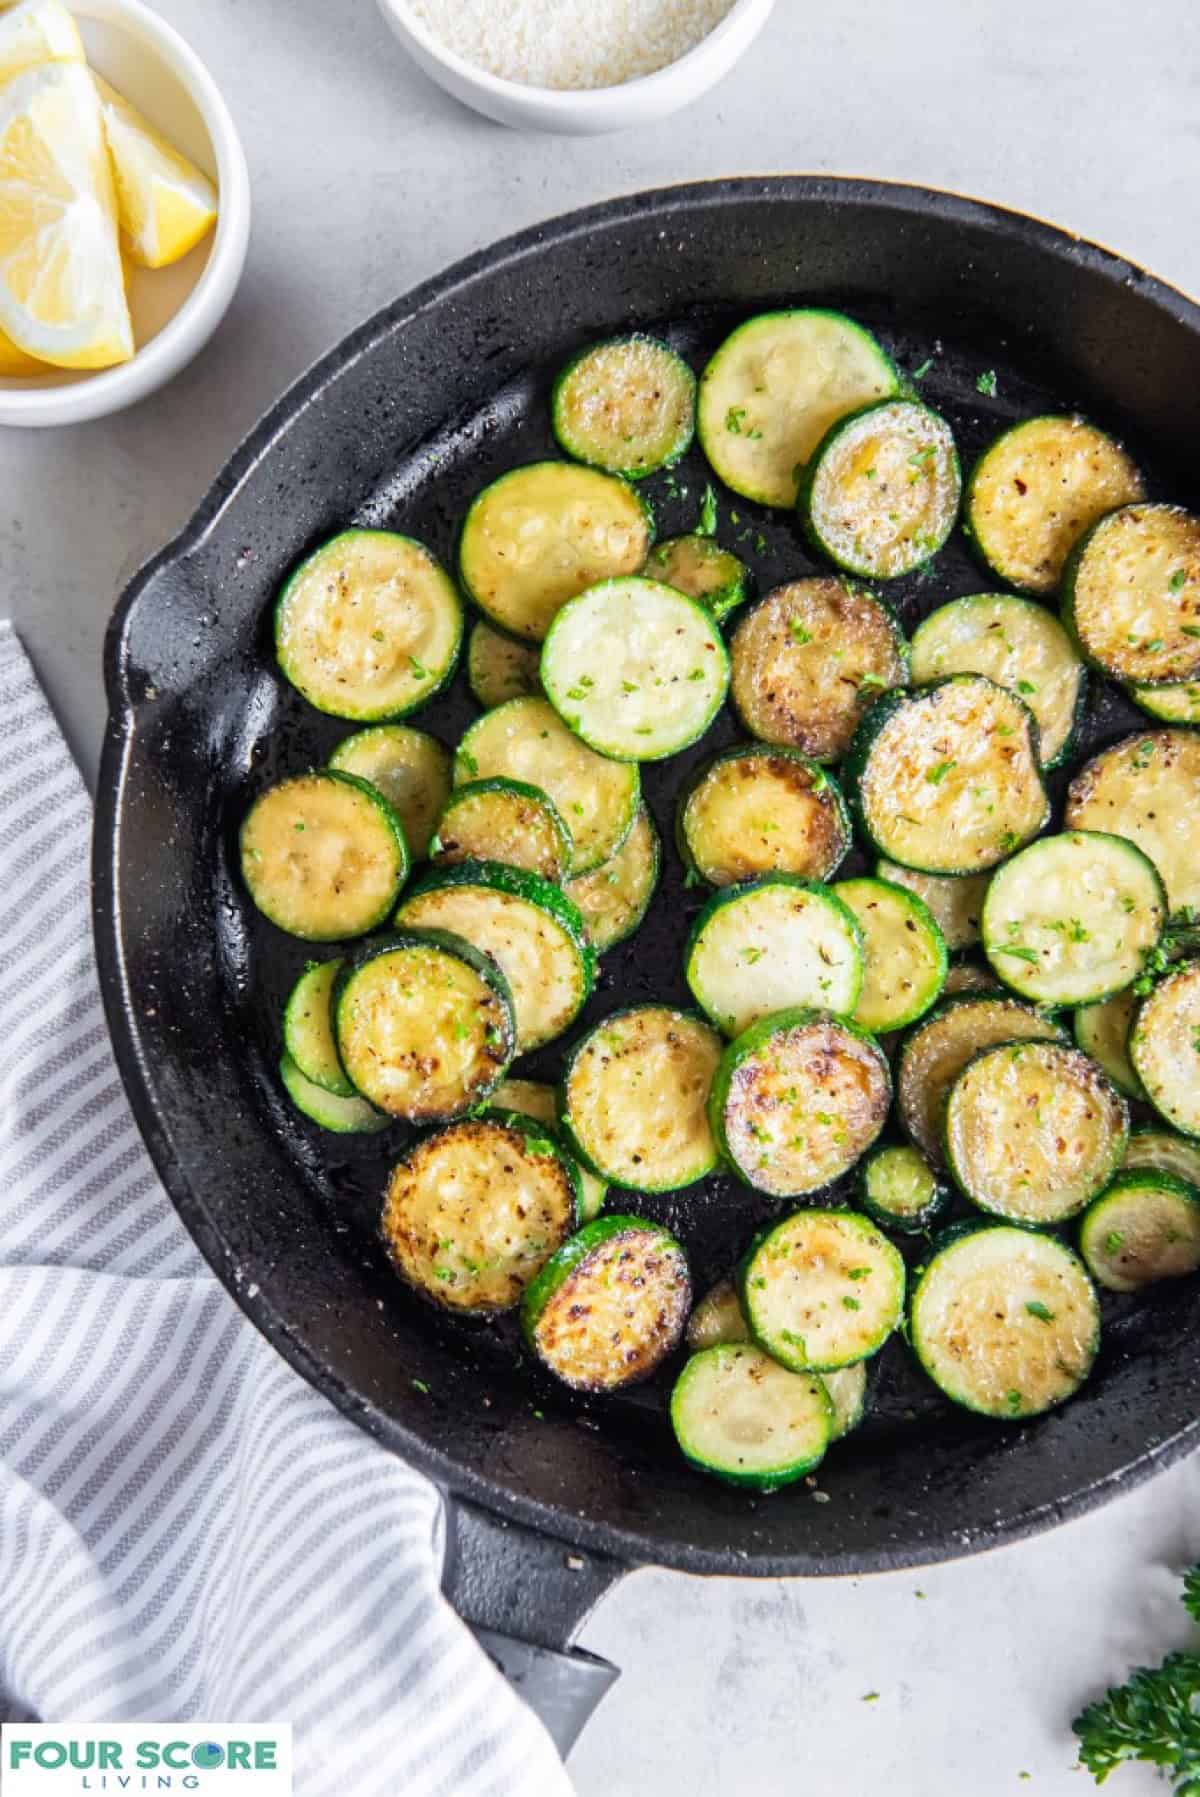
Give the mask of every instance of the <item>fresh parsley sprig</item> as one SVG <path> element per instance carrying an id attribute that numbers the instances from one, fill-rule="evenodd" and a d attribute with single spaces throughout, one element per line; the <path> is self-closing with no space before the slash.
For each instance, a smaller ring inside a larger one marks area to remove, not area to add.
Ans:
<path id="1" fill-rule="evenodd" d="M 1109 1690 L 1104 1698 L 1087 1706 L 1071 1725 L 1079 1739 L 1079 1761 L 1100 1785 L 1122 1764 L 1138 1762 L 1166 1769 L 1173 1781 L 1174 1797 L 1200 1797 L 1200 1652 L 1176 1652 L 1168 1655 L 1158 1668 L 1136 1668 L 1124 1684 Z M 1184 1576 L 1183 1602 L 1191 1615 L 1200 1622 L 1200 1569 L 1197 1565 Z"/>

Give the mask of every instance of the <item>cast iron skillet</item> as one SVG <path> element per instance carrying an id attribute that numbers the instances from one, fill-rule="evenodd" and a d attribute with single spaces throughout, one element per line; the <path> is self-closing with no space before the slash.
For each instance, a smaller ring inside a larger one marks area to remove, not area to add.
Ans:
<path id="1" fill-rule="evenodd" d="M 863 182 L 799 177 L 718 182 L 627 197 L 523 234 L 455 268 L 364 324 L 299 382 L 237 453 L 183 534 L 134 579 L 107 636 L 109 709 L 95 836 L 96 940 L 109 1021 L 132 1106 L 166 1186 L 204 1254 L 251 1319 L 300 1372 L 365 1429 L 437 1480 L 452 1502 L 447 1592 L 568 1743 L 614 1671 L 568 1648 L 597 1595 L 628 1566 L 652 1561 L 702 1574 L 841 1575 L 944 1559 L 1011 1540 L 1086 1509 L 1180 1455 L 1200 1435 L 1200 1360 L 1194 1290 L 1185 1286 L 1111 1316 L 1097 1373 L 1079 1400 L 1030 1427 L 1002 1429 L 949 1412 L 914 1375 L 900 1343 L 884 1352 L 871 1419 L 822 1467 L 819 1495 L 803 1486 L 759 1502 L 693 1474 L 671 1444 L 658 1387 L 590 1407 L 540 1385 L 505 1331 L 441 1321 L 401 1289 L 384 1265 L 372 1231 L 394 1133 L 357 1148 L 308 1128 L 286 1109 L 276 1078 L 279 1003 L 305 956 L 252 915 L 232 872 L 236 826 L 251 792 L 326 755 L 345 728 L 312 712 L 272 673 L 268 607 L 283 575 L 311 546 L 350 521 L 408 529 L 448 559 L 466 499 L 497 472 L 550 449 L 544 413 L 549 372 L 584 340 L 632 325 L 653 325 L 700 359 L 736 317 L 797 301 L 842 306 L 871 323 L 910 371 L 933 357 L 920 389 L 951 415 L 967 460 L 1010 417 L 1076 405 L 1123 434 L 1151 468 L 1157 493 L 1185 500 L 1200 433 L 1200 309 L 1122 260 L 1031 220 L 940 193 Z M 588 1018 L 640 997 L 679 996 L 679 923 L 695 906 L 670 852 L 662 897 L 637 942 L 611 956 Z M 690 1242 L 699 1284 L 722 1271 L 762 1211 L 746 1193 L 719 1179 L 668 1200 L 630 1202 L 678 1227 Z M 762 587 L 812 568 L 789 519 L 724 499 L 722 535 L 758 563 Z M 988 586 L 959 544 L 940 558 L 937 580 L 901 583 L 898 604 L 906 624 L 944 598 Z M 691 525 L 699 498 L 697 461 L 654 489 L 663 535 Z M 452 742 L 474 711 L 461 683 L 418 719 Z M 1123 700 L 1099 693 L 1088 726 L 1093 746 L 1133 725 Z M 667 829 L 684 759 L 649 774 L 649 799 Z M 996 398 L 977 390 L 986 370 L 996 371 Z"/>

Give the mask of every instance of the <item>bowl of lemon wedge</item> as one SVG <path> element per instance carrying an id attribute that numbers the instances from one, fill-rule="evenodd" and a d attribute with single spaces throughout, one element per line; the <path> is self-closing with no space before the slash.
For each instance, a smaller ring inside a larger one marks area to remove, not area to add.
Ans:
<path id="1" fill-rule="evenodd" d="M 0 426 L 72 425 L 118 411 L 165 384 L 205 345 L 227 310 L 244 268 L 249 232 L 249 182 L 244 154 L 230 114 L 207 69 L 177 33 L 139 0 L 21 0 L 0 10 Z"/>

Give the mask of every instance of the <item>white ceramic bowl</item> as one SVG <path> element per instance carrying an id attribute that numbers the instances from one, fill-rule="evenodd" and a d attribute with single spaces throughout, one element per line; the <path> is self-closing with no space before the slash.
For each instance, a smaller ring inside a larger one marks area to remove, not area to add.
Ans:
<path id="1" fill-rule="evenodd" d="M 414 17 L 408 0 L 377 0 L 385 20 L 416 61 L 434 81 L 469 107 L 503 124 L 517 128 L 581 135 L 614 131 L 665 117 L 701 96 L 733 67 L 764 27 L 775 0 L 734 0 L 727 14 L 707 37 L 675 62 L 651 74 L 611 88 L 566 91 L 528 86 L 496 77 L 455 54 Z M 497 0 L 498 18 L 504 10 Z"/>
<path id="2" fill-rule="evenodd" d="M 165 384 L 203 348 L 227 310 L 244 269 L 249 234 L 250 190 L 245 156 L 231 115 L 205 66 L 179 35 L 140 0 L 68 0 L 84 39 L 90 62 L 219 185 L 219 214 L 215 231 L 179 262 L 164 271 L 131 270 L 130 299 L 138 350 L 130 362 L 103 371 L 52 371 L 25 380 L 0 379 L 0 425 L 32 427 L 75 424 L 120 411 Z"/>

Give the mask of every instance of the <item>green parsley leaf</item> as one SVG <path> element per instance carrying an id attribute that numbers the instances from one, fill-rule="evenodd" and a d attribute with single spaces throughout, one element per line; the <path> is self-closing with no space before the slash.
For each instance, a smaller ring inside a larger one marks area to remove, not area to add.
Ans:
<path id="1" fill-rule="evenodd" d="M 996 397 L 998 390 L 998 383 L 996 374 L 994 370 L 988 370 L 980 373 L 976 381 L 976 388 L 979 393 L 988 397 Z"/>
<path id="2" fill-rule="evenodd" d="M 1038 1319 L 1046 1323 L 1053 1321 L 1054 1313 L 1043 1303 L 1039 1301 L 1027 1301 L 1025 1305 L 1026 1312 Z"/>
<path id="3" fill-rule="evenodd" d="M 945 778 L 958 764 L 955 760 L 941 762 L 928 770 L 925 777 L 927 782 L 939 786 Z"/>
<path id="4" fill-rule="evenodd" d="M 794 642 L 801 647 L 813 642 L 813 635 L 798 619 L 792 618 L 788 624 L 789 634 Z"/>
<path id="5" fill-rule="evenodd" d="M 714 488 L 708 482 L 703 495 L 698 522 L 696 528 L 696 535 L 710 537 L 715 534 L 718 521 L 717 497 Z"/>
<path id="6" fill-rule="evenodd" d="M 933 366 L 933 358 L 929 357 L 920 366 L 912 371 L 911 375 L 911 379 L 915 381 L 919 381 L 925 378 Z"/>

